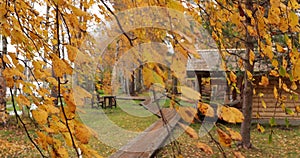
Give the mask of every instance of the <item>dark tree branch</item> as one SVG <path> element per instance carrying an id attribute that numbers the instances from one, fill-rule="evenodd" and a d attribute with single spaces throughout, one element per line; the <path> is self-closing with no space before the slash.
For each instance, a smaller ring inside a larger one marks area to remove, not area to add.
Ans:
<path id="1" fill-rule="evenodd" d="M 57 77 L 58 83 L 58 99 L 59 99 L 62 112 L 65 119 L 65 123 L 68 130 L 69 135 L 70 133 L 71 142 L 72 140 L 72 145 L 77 155 L 77 157 L 80 157 L 79 151 L 77 149 L 73 135 L 70 128 L 68 120 L 63 104 L 61 92 L 61 84 L 60 77 Z M 58 44 L 57 42 L 57 52 L 59 59 L 61 55 L 60 54 L 60 39 L 59 28 L 60 30 L 59 23 L 59 6 L 57 5 L 55 6 L 56 10 L 56 27 L 57 31 L 56 29 L 57 40 Z"/>
<path id="2" fill-rule="evenodd" d="M 135 39 L 131 39 L 128 35 L 124 30 L 120 23 L 119 19 L 118 18 L 115 13 L 111 10 L 103 0 L 100 0 L 101 2 L 109 12 L 113 15 L 116 20 L 119 27 L 123 35 L 127 38 L 130 43 L 131 46 L 133 46 L 133 42 L 131 42 Z"/>
<path id="3" fill-rule="evenodd" d="M 11 100 L 13 105 L 13 109 L 16 116 L 17 121 L 19 120 L 23 127 L 25 131 L 27 136 L 31 142 L 35 147 L 43 158 L 46 157 L 43 153 L 42 151 L 32 138 L 30 135 L 25 123 L 23 121 L 17 113 L 15 102 L 14 95 L 12 90 L 10 87 Z"/>

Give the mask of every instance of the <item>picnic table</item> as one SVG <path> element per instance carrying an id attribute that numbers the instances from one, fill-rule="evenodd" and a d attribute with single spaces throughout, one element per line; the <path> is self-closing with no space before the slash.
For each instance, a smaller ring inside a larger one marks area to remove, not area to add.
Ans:
<path id="1" fill-rule="evenodd" d="M 116 100 L 116 96 L 110 95 L 100 96 L 98 93 L 96 96 L 96 103 L 94 100 L 95 97 L 93 97 L 92 106 L 92 108 L 96 107 L 100 107 L 100 106 L 104 109 L 108 107 L 112 108 L 114 105 L 115 109 L 117 105 Z M 97 105 L 98 106 L 94 106 L 95 102 Z"/>

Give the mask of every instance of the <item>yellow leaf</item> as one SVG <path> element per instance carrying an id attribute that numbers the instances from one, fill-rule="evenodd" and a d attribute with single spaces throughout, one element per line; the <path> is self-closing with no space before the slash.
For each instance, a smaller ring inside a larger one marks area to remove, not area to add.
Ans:
<path id="1" fill-rule="evenodd" d="M 230 123 L 239 123 L 243 122 L 244 118 L 244 117 L 240 110 L 237 109 L 233 107 L 220 106 L 219 108 L 221 108 L 219 115 L 218 113 L 219 118 Z"/>
<path id="2" fill-rule="evenodd" d="M 276 3 L 279 5 L 277 7 L 273 6 L 271 6 L 270 10 L 269 8 L 268 20 L 270 24 L 275 24 L 277 25 L 280 21 L 280 16 L 279 18 L 280 11 L 279 7 L 280 3 Z"/>
<path id="3" fill-rule="evenodd" d="M 53 66 L 52 67 L 56 77 L 63 77 L 64 74 L 68 74 L 71 75 L 73 70 L 72 69 L 72 68 L 67 62 L 62 59 L 61 59 L 55 54 L 51 54 Z"/>
<path id="4" fill-rule="evenodd" d="M 269 74 L 272 76 L 279 77 L 279 73 L 275 70 L 271 70 Z"/>
<path id="5" fill-rule="evenodd" d="M 74 100 L 73 93 L 64 93 L 63 96 L 67 105 L 68 105 L 67 108 L 68 106 L 68 110 L 70 110 L 70 112 L 74 113 L 76 109 L 76 103 L 75 105 Z"/>
<path id="6" fill-rule="evenodd" d="M 291 89 L 293 90 L 297 90 L 297 84 L 294 82 L 292 82 Z"/>
<path id="7" fill-rule="evenodd" d="M 251 36 L 257 36 L 257 32 L 256 31 L 252 26 L 248 25 L 247 26 L 247 30 Z"/>
<path id="8" fill-rule="evenodd" d="M 277 43 L 276 44 L 276 48 L 278 52 L 282 53 L 286 52 L 285 51 L 281 45 Z"/>
<path id="9" fill-rule="evenodd" d="M 247 74 L 248 80 L 252 80 L 253 78 L 253 76 L 251 72 L 247 70 L 246 72 Z"/>
<path id="10" fill-rule="evenodd" d="M 246 157 L 242 155 L 241 152 L 238 151 L 234 151 L 233 154 L 234 154 L 234 158 L 244 158 Z"/>
<path id="11" fill-rule="evenodd" d="M 239 141 L 243 140 L 242 139 L 242 136 L 240 135 L 241 134 L 235 131 L 230 128 L 226 128 L 226 129 L 229 133 L 230 136 L 232 140 Z"/>
<path id="12" fill-rule="evenodd" d="M 288 7 L 293 8 L 291 9 L 295 9 L 295 10 L 300 8 L 300 6 L 297 0 L 289 0 L 288 3 Z"/>
<path id="13" fill-rule="evenodd" d="M 222 146 L 229 147 L 231 146 L 231 143 L 232 141 L 229 135 L 220 129 L 218 127 L 217 131 L 219 138 L 219 142 Z"/>
<path id="14" fill-rule="evenodd" d="M 14 76 L 18 76 L 22 78 L 26 78 L 24 74 L 17 69 L 15 68 L 7 68 L 3 70 L 2 75 L 6 77 L 7 78 L 13 78 Z"/>
<path id="15" fill-rule="evenodd" d="M 237 81 L 237 77 L 234 72 L 230 71 L 230 81 L 234 83 L 238 82 Z"/>
<path id="16" fill-rule="evenodd" d="M 191 107 L 179 107 L 178 111 L 176 112 L 179 114 L 183 120 L 189 123 L 191 123 L 195 120 L 194 119 L 197 115 L 197 110 L 195 108 Z"/>
<path id="17" fill-rule="evenodd" d="M 198 134 L 194 129 L 189 126 L 186 125 L 182 123 L 177 123 L 186 131 L 184 132 L 190 136 L 190 137 L 194 139 L 198 139 L 199 138 Z"/>
<path id="18" fill-rule="evenodd" d="M 27 99 L 28 98 L 21 94 L 19 95 L 18 96 L 16 99 L 17 102 L 20 107 L 21 110 L 22 108 L 22 106 L 26 106 L 29 107 L 30 105 L 30 101 Z"/>
<path id="19" fill-rule="evenodd" d="M 88 143 L 91 136 L 91 134 L 89 130 L 87 129 L 85 125 L 79 124 L 80 125 L 76 124 L 75 127 L 75 136 L 82 144 L 86 144 Z"/>
<path id="20" fill-rule="evenodd" d="M 189 87 L 185 86 L 178 86 L 178 88 L 184 97 L 188 98 L 192 100 L 197 100 L 197 101 L 201 99 L 201 94 L 193 89 Z"/>
<path id="21" fill-rule="evenodd" d="M 84 156 L 89 157 L 101 158 L 103 157 L 99 155 L 98 152 L 92 149 L 85 144 L 80 144 L 79 147 L 81 150 Z"/>
<path id="22" fill-rule="evenodd" d="M 285 83 L 282 84 L 282 89 L 287 92 L 290 93 L 291 91 Z"/>
<path id="23" fill-rule="evenodd" d="M 259 81 L 259 85 L 264 86 L 265 87 L 269 85 L 269 80 L 266 76 L 262 76 L 261 81 L 260 83 Z"/>
<path id="24" fill-rule="evenodd" d="M 55 78 L 51 77 L 47 77 L 46 80 L 46 81 L 56 87 L 58 86 L 58 82 Z"/>
<path id="25" fill-rule="evenodd" d="M 281 103 L 281 108 L 284 112 L 286 108 L 286 107 L 285 103 Z"/>
<path id="26" fill-rule="evenodd" d="M 68 59 L 72 62 L 74 62 L 76 58 L 77 54 L 79 51 L 76 47 L 70 45 L 66 45 L 68 55 Z"/>
<path id="27" fill-rule="evenodd" d="M 210 117 L 214 117 L 215 113 L 214 115 L 214 110 L 209 104 L 201 102 L 198 103 L 198 108 L 201 113 L 206 116 Z"/>
<path id="28" fill-rule="evenodd" d="M 232 14 L 231 15 L 230 19 L 232 23 L 238 26 L 239 26 L 240 22 L 240 16 L 239 12 L 235 12 Z"/>
<path id="29" fill-rule="evenodd" d="M 166 81 L 168 77 L 168 73 L 164 73 L 163 69 L 162 71 L 161 69 L 158 65 L 154 65 L 153 69 L 157 74 L 163 78 L 163 81 Z"/>
<path id="30" fill-rule="evenodd" d="M 62 134 L 66 143 L 67 146 L 72 147 L 73 143 L 72 145 L 72 140 L 69 132 L 62 132 Z"/>
<path id="31" fill-rule="evenodd" d="M 295 107 L 295 111 L 298 113 L 300 113 L 300 105 L 298 105 Z"/>
<path id="32" fill-rule="evenodd" d="M 46 110 L 49 114 L 57 114 L 61 111 L 59 109 L 52 104 L 48 104 L 44 106 Z"/>
<path id="33" fill-rule="evenodd" d="M 279 96 L 278 91 L 276 87 L 277 86 L 274 86 L 273 95 L 274 93 L 274 97 L 276 100 Z"/>
<path id="34" fill-rule="evenodd" d="M 6 55 L 3 55 L 3 61 L 8 64 L 12 64 L 11 63 L 8 57 L 10 56 Z"/>
<path id="35" fill-rule="evenodd" d="M 288 32 L 289 27 L 288 22 L 286 19 L 287 18 L 280 18 L 279 28 L 280 32 L 281 30 L 284 34 L 287 30 Z"/>
<path id="36" fill-rule="evenodd" d="M 43 110 L 38 108 L 38 109 L 32 111 L 33 118 L 34 118 L 36 122 L 40 125 L 43 125 L 47 123 L 48 114 L 47 112 Z"/>
<path id="37" fill-rule="evenodd" d="M 46 135 L 43 133 L 38 131 L 37 133 L 36 131 L 37 137 L 38 135 L 37 142 L 44 150 L 46 150 L 48 145 L 47 140 L 47 135 Z"/>
<path id="38" fill-rule="evenodd" d="M 89 14 L 87 12 L 83 11 L 80 9 L 72 5 L 70 7 L 75 15 L 78 16 L 86 16 Z"/>
<path id="39" fill-rule="evenodd" d="M 264 54 L 268 56 L 270 60 L 272 60 L 274 56 L 273 52 L 272 51 L 272 47 L 270 46 L 264 46 L 262 49 Z"/>
<path id="40" fill-rule="evenodd" d="M 289 18 L 289 24 L 292 29 L 298 25 L 298 19 L 299 21 L 298 17 L 295 12 L 291 11 L 288 18 Z"/>
<path id="41" fill-rule="evenodd" d="M 274 59 L 272 61 L 272 66 L 275 66 L 273 67 L 278 68 L 279 62 L 278 64 L 278 60 Z"/>
<path id="42" fill-rule="evenodd" d="M 158 75 L 155 71 L 150 69 L 146 67 L 144 67 L 142 73 L 143 71 L 143 77 L 145 86 L 148 88 L 155 83 L 156 83 L 160 84 L 164 86 L 165 85 L 163 80 L 161 76 Z"/>
<path id="43" fill-rule="evenodd" d="M 264 100 L 261 100 L 261 101 L 263 108 L 267 109 L 265 108 L 267 108 L 266 104 Z"/>
<path id="44" fill-rule="evenodd" d="M 300 80 L 300 59 L 299 57 L 293 65 L 292 72 L 292 73 L 295 80 Z"/>
<path id="45" fill-rule="evenodd" d="M 55 133 L 55 130 L 51 129 L 53 128 L 45 127 L 44 125 L 43 129 L 44 131 L 50 134 Z"/>
<path id="46" fill-rule="evenodd" d="M 263 126 L 261 126 L 258 122 L 257 126 L 257 130 L 262 133 L 264 133 L 265 130 Z"/>
<path id="47" fill-rule="evenodd" d="M 68 152 L 66 149 L 66 148 L 61 147 L 57 149 L 57 153 L 59 157 L 64 158 L 68 158 L 69 157 Z"/>
<path id="48" fill-rule="evenodd" d="M 178 155 L 176 155 L 175 158 L 185 158 L 180 154 Z"/>
<path id="49" fill-rule="evenodd" d="M 213 154 L 213 151 L 209 145 L 208 147 L 208 145 L 201 142 L 197 142 L 196 147 L 197 145 L 197 148 L 201 149 L 203 151 L 208 154 Z"/>

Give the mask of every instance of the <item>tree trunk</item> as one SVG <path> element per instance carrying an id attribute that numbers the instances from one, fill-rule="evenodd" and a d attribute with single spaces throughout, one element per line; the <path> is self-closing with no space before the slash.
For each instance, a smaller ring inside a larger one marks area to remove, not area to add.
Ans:
<path id="1" fill-rule="evenodd" d="M 141 66 L 140 66 L 137 71 L 138 72 L 137 75 L 136 86 L 136 90 L 137 92 L 141 92 L 142 88 L 142 71 L 143 67 Z"/>
<path id="2" fill-rule="evenodd" d="M 130 95 L 133 96 L 135 95 L 135 72 L 133 71 L 131 75 L 131 80 L 130 78 L 131 83 L 130 81 L 130 85 L 129 92 L 130 90 Z"/>
<path id="3" fill-rule="evenodd" d="M 4 69 L 3 65 L 0 65 L 0 123 L 5 125 L 7 121 L 6 103 L 6 88 L 5 79 L 2 75 L 2 70 Z M 1 56 L 2 58 L 4 54 L 7 54 L 7 41 L 6 37 L 3 37 L 2 35 L 2 49 Z"/>
<path id="4" fill-rule="evenodd" d="M 254 64 L 254 62 L 252 66 L 249 61 L 250 57 L 250 51 L 254 49 L 254 43 L 255 39 L 247 32 L 245 41 L 246 45 L 246 55 L 244 63 L 245 71 L 244 78 L 244 82 L 243 99 L 242 110 L 244 117 L 244 121 L 243 121 L 241 126 L 242 144 L 244 148 L 251 148 L 251 132 L 250 127 L 251 129 L 252 112 L 253 94 L 253 87 L 252 83 L 248 80 L 248 77 L 246 73 L 248 71 L 252 73 L 253 73 Z M 246 8 L 252 11 L 253 10 L 252 3 L 254 3 L 250 0 L 246 0 Z M 247 17 L 246 22 L 246 26 L 251 25 L 251 19 Z"/>
<path id="5" fill-rule="evenodd" d="M 177 89 L 178 84 L 178 80 L 174 75 L 172 78 L 172 94 L 178 94 L 178 87 Z"/>
<path id="6" fill-rule="evenodd" d="M 241 131 L 242 139 L 242 143 L 245 148 L 250 148 L 251 146 L 251 137 L 250 139 L 251 133 L 250 135 L 251 129 L 250 131 L 252 116 L 252 111 L 253 93 L 253 87 L 250 81 L 249 82 L 246 73 L 244 76 L 245 85 L 244 83 L 243 98 L 242 111 L 244 116 L 244 120 L 241 125 Z M 248 61 L 245 65 L 245 69 L 251 72 L 253 72 L 253 66 L 248 63 Z M 247 55 L 249 50 L 247 47 Z"/>

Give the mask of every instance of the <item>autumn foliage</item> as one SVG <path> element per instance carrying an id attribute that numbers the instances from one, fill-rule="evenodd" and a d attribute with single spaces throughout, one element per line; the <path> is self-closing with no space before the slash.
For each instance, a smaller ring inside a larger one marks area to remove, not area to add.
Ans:
<path id="1" fill-rule="evenodd" d="M 222 67 L 227 74 L 227 83 L 237 90 L 244 90 L 244 99 L 256 95 L 262 96 L 264 94 L 255 92 L 255 88 L 259 86 L 266 87 L 270 85 L 270 80 L 275 78 L 278 82 L 273 91 L 274 97 L 288 115 L 293 115 L 300 112 L 300 106 L 296 104 L 294 109 L 284 108 L 287 96 L 280 95 L 285 92 L 292 96 L 298 95 L 297 91 L 300 78 L 299 27 L 298 11 L 300 7 L 299 3 L 295 0 L 282 1 L 278 0 L 262 1 L 227 1 L 223 0 L 209 1 L 202 1 L 196 0 L 192 2 L 169 0 L 165 1 L 143 0 L 132 1 L 128 0 L 117 1 L 89 0 L 40 0 L 34 1 L 26 0 L 0 1 L 0 35 L 9 39 L 15 50 L 6 52 L 1 51 L 1 72 L 6 82 L 14 109 L 30 109 L 33 104 L 39 108 L 32 110 L 32 117 L 36 127 L 34 136 L 27 133 L 29 138 L 42 156 L 61 157 L 69 157 L 70 154 L 66 146 L 71 147 L 73 154 L 100 157 L 88 144 L 91 138 L 95 136 L 89 127 L 83 124 L 76 114 L 83 104 L 84 97 L 91 98 L 94 91 L 89 92 L 85 89 L 92 89 L 88 81 L 96 82 L 101 80 L 101 84 L 95 86 L 109 94 L 115 90 L 111 84 L 113 66 L 122 55 L 130 49 L 143 43 L 160 42 L 167 39 L 176 53 L 170 57 L 174 62 L 167 68 L 156 63 L 145 63 L 152 57 L 144 57 L 145 61 L 138 61 L 136 57 L 129 61 L 134 64 L 142 62 L 143 85 L 145 89 L 152 88 L 157 83 L 169 92 L 168 97 L 171 101 L 169 107 L 175 109 L 185 123 L 192 123 L 199 119 L 196 113 L 201 112 L 205 117 L 215 117 L 230 123 L 242 123 L 251 121 L 252 114 L 250 102 L 244 103 L 244 114 L 238 109 L 220 104 L 215 108 L 205 102 L 197 102 L 202 99 L 200 93 L 180 83 L 181 78 L 180 74 L 185 74 L 185 67 L 180 67 L 181 63 L 186 63 L 190 57 L 201 58 L 193 44 L 198 39 L 194 36 L 202 33 L 194 27 L 192 32 L 183 32 L 158 28 L 140 28 L 126 32 L 118 25 L 120 36 L 111 41 L 106 50 L 100 50 L 91 30 L 113 19 L 118 20 L 115 13 L 138 7 L 152 6 L 169 8 L 191 16 L 200 25 L 205 27 L 216 43 L 223 60 Z M 234 141 L 244 141 L 239 133 L 228 128 L 216 127 L 219 145 L 230 147 Z M 196 108 L 177 105 L 174 85 L 185 100 L 197 101 Z M 198 134 L 190 127 L 184 124 L 179 124 L 191 138 L 198 139 Z M 196 146 L 206 153 L 213 154 L 212 148 L 199 141 Z M 227 59 L 232 56 L 238 57 L 237 67 L 233 68 L 228 65 Z M 259 76 L 259 82 L 255 82 L 256 70 L 260 66 L 264 66 L 264 71 Z M 243 87 L 237 87 L 238 77 L 237 71 L 241 73 L 244 78 Z M 165 59 L 154 49 L 141 50 L 160 58 Z M 245 49 L 245 54 L 227 52 L 228 48 Z M 26 130 L 27 126 L 20 115 L 15 116 Z M 177 28 L 186 26 L 174 20 L 173 27 Z M 256 128 L 263 133 L 265 129 L 259 123 Z M 98 67 L 92 72 L 84 71 L 90 67 Z M 106 38 L 104 37 L 114 31 L 102 34 L 101 38 Z M 269 106 L 262 100 L 262 108 Z M 90 75 L 96 72 L 102 75 L 96 76 Z M 125 73 L 125 77 L 131 77 L 131 73 Z M 81 84 L 85 88 L 72 86 Z M 175 79 L 179 80 L 177 84 L 172 83 Z M 190 28 L 182 28 L 182 30 L 189 30 Z M 99 52 L 104 52 L 100 58 Z M 73 91 L 80 92 L 81 96 Z M 120 54 L 114 54 L 117 50 Z M 291 84 L 286 83 L 287 79 Z"/>

